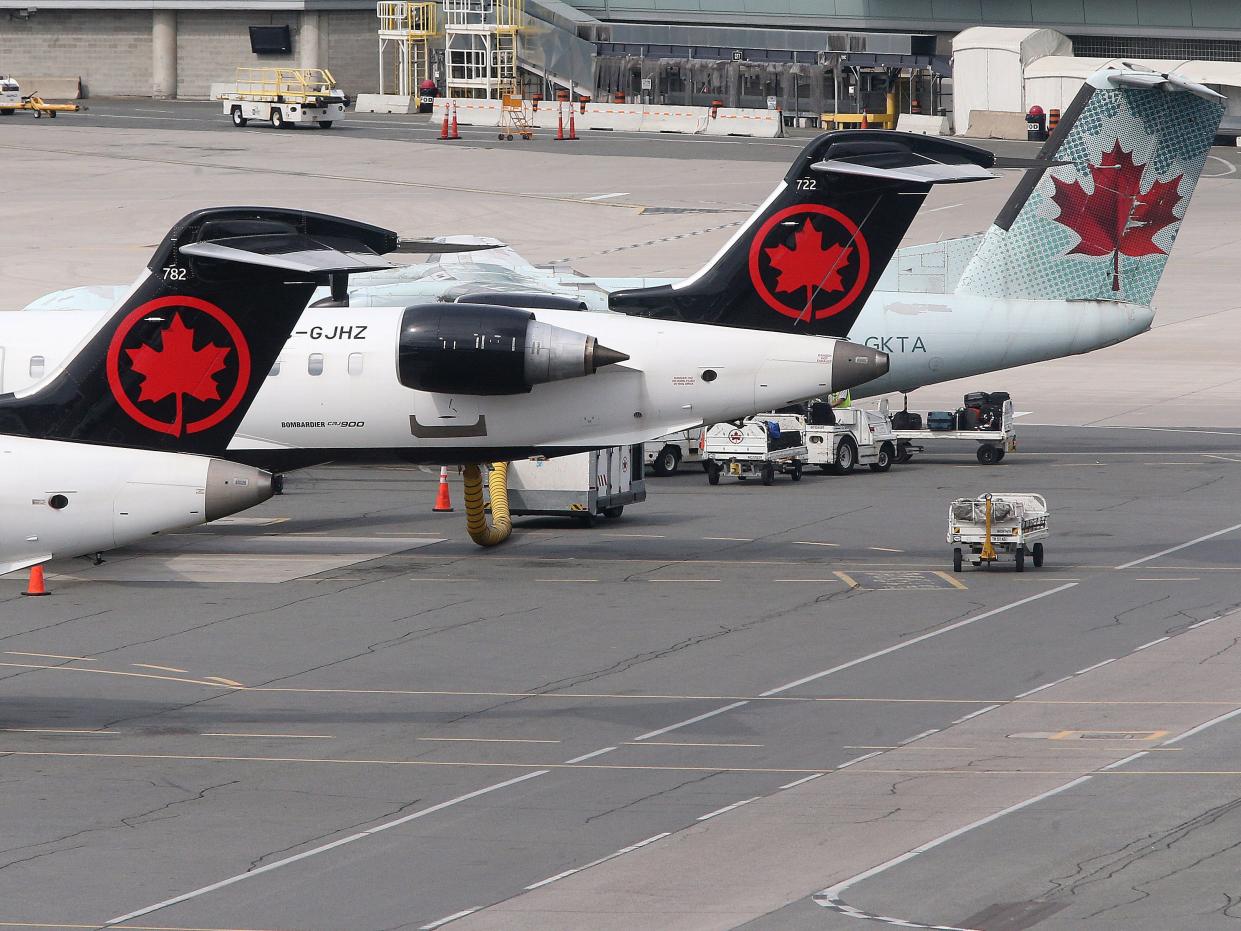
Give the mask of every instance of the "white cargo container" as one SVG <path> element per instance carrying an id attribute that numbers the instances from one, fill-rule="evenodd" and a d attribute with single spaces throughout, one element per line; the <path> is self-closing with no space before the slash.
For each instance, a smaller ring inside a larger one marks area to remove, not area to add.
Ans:
<path id="1" fill-rule="evenodd" d="M 641 445 L 608 448 L 549 459 L 539 458 L 515 461 L 509 465 L 508 490 L 510 511 L 514 516 L 531 515 L 562 516 L 573 517 L 589 527 L 597 516 L 619 518 L 625 505 L 644 501 L 647 496 L 642 476 L 643 452 Z"/>

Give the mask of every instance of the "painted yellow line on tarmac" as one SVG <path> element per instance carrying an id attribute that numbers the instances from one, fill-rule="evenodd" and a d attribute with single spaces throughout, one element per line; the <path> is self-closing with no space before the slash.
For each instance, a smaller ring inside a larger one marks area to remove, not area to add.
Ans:
<path id="1" fill-rule="evenodd" d="M 963 590 L 967 590 L 967 586 L 952 575 L 942 570 L 933 570 L 932 573 L 947 582 L 956 589 Z"/>
<path id="2" fill-rule="evenodd" d="M 152 669 L 166 672 L 181 673 L 187 673 L 188 670 L 181 668 L 164 666 L 160 665 L 141 663 L 131 663 L 133 667 Z"/>
<path id="3" fill-rule="evenodd" d="M 671 579 L 655 578 L 645 580 L 650 582 L 667 583 L 717 583 L 723 581 L 719 579 L 679 579 L 675 578 Z"/>
<path id="4" fill-rule="evenodd" d="M 573 578 L 541 578 L 534 581 L 541 583 L 597 583 L 599 579 Z"/>
<path id="5" fill-rule="evenodd" d="M 4 727 L 0 731 L 7 732 L 52 734 L 71 735 L 98 735 L 102 736 L 117 735 L 121 732 L 109 730 L 74 729 L 66 728 L 38 728 Z"/>
<path id="6" fill-rule="evenodd" d="M 710 536 L 706 537 L 702 537 L 701 540 L 712 541 L 744 542 L 754 542 L 753 538 L 721 537 Z"/>
<path id="7" fill-rule="evenodd" d="M 1241 777 L 1241 770 L 1094 770 L 998 769 L 908 769 L 904 768 L 874 769 L 820 767 L 740 767 L 720 765 L 706 766 L 619 764 L 450 761 L 383 759 L 305 758 L 87 752 L 13 750 L 0 747 L 0 755 L 15 756 L 102 759 L 124 759 L 202 762 L 282 763 L 365 767 L 370 766 L 484 768 L 543 770 L 651 771 L 660 772 L 716 772 L 793 775 L 832 772 L 854 775 L 880 775 L 1013 776 L 1028 777 L 1054 775 L 1061 776 L 1079 776 L 1088 772 L 1098 775 L 1133 776 L 1212 776 Z"/>
<path id="8" fill-rule="evenodd" d="M 115 928 L 121 931 L 274 931 L 274 929 L 246 929 L 235 927 L 165 926 L 135 925 L 127 922 L 110 926 L 106 920 L 87 924 L 73 923 L 57 923 L 26 921 L 0 921 L 0 928 L 35 929 L 90 929 L 94 931 L 104 927 Z"/>
<path id="9" fill-rule="evenodd" d="M 763 744 L 731 743 L 689 742 L 627 741 L 622 745 L 637 746 L 693 747 L 743 748 L 763 748 Z"/>
<path id="10" fill-rule="evenodd" d="M 204 732 L 198 736 L 209 737 L 244 738 L 302 739 L 335 739 L 334 735 L 292 734 L 257 733 L 211 732 Z"/>
<path id="11" fill-rule="evenodd" d="M 783 579 L 774 579 L 773 582 L 778 583 L 839 583 L 843 580 L 837 578 L 785 578 Z"/>
<path id="12" fill-rule="evenodd" d="M 497 738 L 453 737 L 419 737 L 415 740 L 424 741 L 451 742 L 475 742 L 498 743 L 526 743 L 557 744 L 563 741 L 556 739 Z"/>
<path id="13" fill-rule="evenodd" d="M 76 672 L 175 682 L 221 688 L 225 687 L 222 683 L 198 679 L 114 670 L 82 667 L 41 665 L 26 663 L 12 663 L 0 662 L 0 667 L 23 668 L 62 672 Z"/>
<path id="14" fill-rule="evenodd" d="M 97 659 L 75 656 L 17 651 L 4 651 L 6 655 L 61 659 L 93 662 L 97 662 Z"/>
<path id="15" fill-rule="evenodd" d="M 852 576 L 842 571 L 835 571 L 833 574 L 846 584 L 853 589 L 857 589 L 861 587 Z"/>
<path id="16" fill-rule="evenodd" d="M 1159 582 L 1182 581 L 1199 581 L 1200 577 L 1145 577 L 1133 579 L 1134 581 L 1143 582 Z"/>
<path id="17" fill-rule="evenodd" d="M 881 552 L 898 553 L 903 553 L 903 550 L 891 548 L 873 546 L 871 547 L 867 547 L 868 550 Z"/>
<path id="18" fill-rule="evenodd" d="M 234 680 L 218 676 L 206 676 L 204 679 L 231 687 L 240 688 L 244 688 L 243 684 Z"/>

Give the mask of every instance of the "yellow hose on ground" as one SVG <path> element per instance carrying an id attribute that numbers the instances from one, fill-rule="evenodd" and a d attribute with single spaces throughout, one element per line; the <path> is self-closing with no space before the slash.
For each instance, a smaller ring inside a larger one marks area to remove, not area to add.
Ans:
<path id="1" fill-rule="evenodd" d="M 506 483 L 508 463 L 493 463 L 488 478 L 488 487 L 491 501 L 492 525 L 488 526 L 483 496 L 481 467 L 476 464 L 466 466 L 463 473 L 465 506 L 467 518 L 467 530 L 472 540 L 480 546 L 489 547 L 500 544 L 510 536 L 512 528 Z"/>

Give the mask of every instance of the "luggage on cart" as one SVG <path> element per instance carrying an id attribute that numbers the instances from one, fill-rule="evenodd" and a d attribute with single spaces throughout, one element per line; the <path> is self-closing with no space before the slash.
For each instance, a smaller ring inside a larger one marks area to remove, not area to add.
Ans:
<path id="1" fill-rule="evenodd" d="M 960 409 L 957 413 L 957 429 L 962 430 L 978 430 L 980 421 L 980 409 L 977 407 L 968 407 Z"/>
<path id="2" fill-rule="evenodd" d="M 921 414 L 907 411 L 893 413 L 891 417 L 893 429 L 902 430 L 921 430 L 923 426 L 923 420 Z"/>
<path id="3" fill-rule="evenodd" d="M 986 395 L 988 403 L 995 406 L 1002 407 L 1003 403 L 1011 399 L 1008 392 L 1000 391 L 996 392 L 990 392 Z"/>
<path id="4" fill-rule="evenodd" d="M 965 408 L 976 407 L 980 407 L 984 404 L 988 403 L 990 399 L 987 392 L 971 392 L 964 395 L 963 405 Z"/>
<path id="5" fill-rule="evenodd" d="M 815 401 L 808 404 L 807 423 L 816 426 L 829 426 L 837 424 L 833 409 L 830 403 L 821 401 Z"/>
<path id="6" fill-rule="evenodd" d="M 943 432 L 955 430 L 956 418 L 952 412 L 937 411 L 931 411 L 927 417 L 927 429 L 932 431 Z"/>

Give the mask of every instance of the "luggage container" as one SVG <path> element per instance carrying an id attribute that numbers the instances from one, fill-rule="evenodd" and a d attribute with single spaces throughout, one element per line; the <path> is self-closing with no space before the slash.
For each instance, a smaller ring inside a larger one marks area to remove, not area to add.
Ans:
<path id="1" fill-rule="evenodd" d="M 947 542 L 953 546 L 953 572 L 960 572 L 966 559 L 975 567 L 1001 561 L 1012 561 L 1016 572 L 1023 572 L 1027 555 L 1037 569 L 1044 565 L 1044 541 L 1048 534 L 1048 508 L 1043 496 L 1031 493 L 987 493 L 975 499 L 959 497 L 951 503 L 948 510 Z"/>
<path id="2" fill-rule="evenodd" d="M 953 442 L 972 442 L 977 444 L 976 456 L 980 464 L 989 465 L 1001 462 L 1007 453 L 1016 451 L 1017 443 L 1012 402 L 1004 392 L 989 394 L 981 407 L 966 407 L 958 414 L 947 412 L 931 412 L 926 416 L 926 429 L 911 428 L 894 429 L 897 446 L 896 462 L 903 463 L 910 461 L 915 452 L 924 452 L 933 444 Z M 994 403 L 997 396 L 1004 397 L 1001 403 Z M 909 412 L 900 412 L 892 418 L 900 417 Z"/>
<path id="3" fill-rule="evenodd" d="M 755 415 L 743 421 L 717 424 L 708 429 L 705 441 L 706 469 L 710 485 L 718 485 L 722 474 L 728 474 L 743 481 L 752 476 L 760 477 L 764 485 L 772 485 L 777 472 L 789 474 L 793 481 L 800 481 L 807 453 L 801 433 L 793 430 L 785 430 L 779 426 L 780 419 L 797 415 Z"/>
<path id="4" fill-rule="evenodd" d="M 549 459 L 537 458 L 511 462 L 508 475 L 508 493 L 510 513 L 515 516 L 533 515 L 571 517 L 590 527 L 596 517 L 619 518 L 625 506 L 644 501 L 647 495 L 642 475 L 642 446 L 636 445 L 607 448 Z"/>

